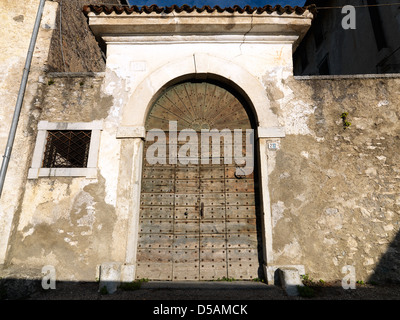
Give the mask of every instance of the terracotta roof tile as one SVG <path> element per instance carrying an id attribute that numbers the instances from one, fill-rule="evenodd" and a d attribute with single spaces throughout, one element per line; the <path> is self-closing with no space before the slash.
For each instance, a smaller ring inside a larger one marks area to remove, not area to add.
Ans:
<path id="1" fill-rule="evenodd" d="M 83 13 L 87 14 L 91 12 L 98 14 L 102 13 L 109 14 L 113 13 L 120 14 L 124 13 L 128 14 L 137 13 L 145 13 L 149 14 L 154 12 L 159 14 L 163 13 L 167 14 L 173 12 L 179 13 L 184 12 L 190 13 L 195 11 L 201 13 L 205 11 L 209 13 L 218 12 L 220 13 L 225 12 L 232 13 L 236 12 L 241 13 L 245 12 L 249 14 L 255 13 L 260 14 L 265 12 L 270 13 L 276 12 L 279 14 L 290 14 L 295 13 L 300 15 L 309 9 L 310 13 L 315 11 L 315 5 L 301 7 L 297 6 L 293 7 L 276 5 L 277 6 L 266 5 L 262 7 L 251 7 L 247 5 L 243 7 L 236 5 L 229 7 L 222 8 L 218 5 L 213 7 L 207 6 L 200 7 L 185 5 L 180 6 L 174 5 L 166 7 L 160 7 L 156 5 L 137 7 L 139 6 L 119 6 L 97 5 L 86 5 L 83 9 Z"/>

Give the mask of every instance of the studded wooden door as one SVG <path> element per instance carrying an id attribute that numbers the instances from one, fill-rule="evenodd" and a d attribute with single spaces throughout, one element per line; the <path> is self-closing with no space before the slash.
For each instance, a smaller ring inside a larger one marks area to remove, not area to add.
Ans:
<path id="1" fill-rule="evenodd" d="M 233 94 L 218 85 L 205 82 L 186 82 L 174 86 L 165 92 L 155 103 L 149 114 L 146 124 L 147 132 L 157 130 L 165 133 L 165 137 L 159 136 L 152 141 L 145 142 L 142 182 L 136 279 L 145 278 L 157 280 L 214 280 L 226 278 L 251 279 L 259 276 L 259 257 L 261 252 L 258 225 L 258 214 L 256 201 L 254 172 L 244 175 L 238 174 L 237 163 L 233 160 L 227 161 L 224 146 L 225 140 L 221 138 L 220 153 L 204 149 L 200 135 L 201 129 L 217 129 L 220 133 L 224 128 L 233 133 L 235 129 L 242 129 L 243 133 L 242 146 L 244 151 L 247 140 L 244 129 L 251 129 L 249 118 L 242 104 Z M 198 154 L 185 154 L 188 161 L 180 161 L 176 154 L 182 154 L 181 147 L 197 145 Z M 187 140 L 175 139 L 183 129 L 190 129 L 197 134 L 198 139 Z M 154 151 L 155 140 L 158 142 L 156 154 L 149 152 L 152 147 Z M 170 147 L 173 142 L 177 142 L 175 149 Z"/>

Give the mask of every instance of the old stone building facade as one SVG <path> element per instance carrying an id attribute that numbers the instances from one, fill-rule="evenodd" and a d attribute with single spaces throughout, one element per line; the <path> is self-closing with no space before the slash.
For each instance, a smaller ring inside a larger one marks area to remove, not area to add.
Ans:
<path id="1" fill-rule="evenodd" d="M 399 154 L 399 80 L 395 75 L 339 78 L 299 78 L 293 76 L 292 55 L 310 26 L 313 16 L 311 9 L 283 7 L 244 8 L 127 7 L 85 6 L 84 11 L 94 36 L 105 43 L 107 56 L 104 69 L 89 73 L 51 72 L 41 69 L 50 58 L 43 52 L 52 50 L 51 35 L 57 33 L 56 29 L 42 27 L 38 40 L 43 55 L 33 61 L 38 70 L 32 74 L 5 188 L 0 201 L 2 274 L 28 274 L 40 277 L 43 265 L 54 266 L 59 281 L 94 281 L 98 278 L 120 282 L 143 278 L 158 280 L 211 280 L 224 277 L 247 280 L 264 277 L 272 285 L 277 268 L 290 267 L 319 279 L 334 280 L 343 278 L 343 266 L 354 266 L 358 280 L 399 281 Z M 236 130 L 249 131 L 255 139 L 242 141 L 249 144 L 254 165 L 249 173 L 242 174 L 243 164 L 225 161 L 238 143 L 233 139 L 213 163 L 214 155 L 204 151 L 195 139 L 202 130 L 232 133 Z M 155 141 L 148 136 L 155 131 L 165 133 L 165 145 L 160 144 L 157 153 L 149 153 Z M 58 4 L 47 1 L 49 13 L 43 17 L 56 23 Z M 76 155 L 68 149 L 59 134 L 69 134 L 67 141 L 78 144 Z M 201 150 L 202 161 L 192 153 L 188 159 L 186 150 Z M 152 162 L 164 152 L 168 161 Z"/>

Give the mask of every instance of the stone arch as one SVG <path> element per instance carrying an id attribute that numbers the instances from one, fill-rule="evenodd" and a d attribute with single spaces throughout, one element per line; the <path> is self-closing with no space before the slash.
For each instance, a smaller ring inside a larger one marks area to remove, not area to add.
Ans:
<path id="1" fill-rule="evenodd" d="M 270 102 L 268 98 L 264 87 L 257 79 L 246 70 L 240 66 L 227 60 L 206 54 L 196 54 L 178 59 L 159 68 L 150 74 L 138 85 L 122 110 L 122 114 L 120 126 L 120 132 L 128 130 L 130 128 L 143 127 L 145 123 L 146 117 L 154 101 L 164 89 L 170 86 L 172 81 L 182 80 L 186 78 L 198 78 L 217 77 L 226 81 L 242 96 L 246 99 L 248 104 L 253 108 L 253 111 L 258 127 L 267 128 L 275 128 L 279 127 L 278 118 L 272 111 L 270 107 Z"/>
<path id="2" fill-rule="evenodd" d="M 156 94 L 153 100 L 155 100 L 152 105 L 154 109 L 155 102 L 168 91 L 172 88 L 176 88 L 176 87 L 186 83 L 198 84 L 201 83 L 206 84 L 214 88 L 218 88 L 224 92 L 229 92 L 230 97 L 234 97 L 236 102 L 240 104 L 249 121 L 250 121 L 251 128 L 255 130 L 257 127 L 257 121 L 254 109 L 249 99 L 236 85 L 229 80 L 214 74 L 209 73 L 207 74 L 190 74 L 174 79 L 167 83 L 165 87 Z M 148 112 L 146 121 L 149 121 L 148 117 L 152 114 L 152 108 L 150 108 Z M 145 128 L 149 124 L 146 122 Z M 221 130 L 222 128 L 212 128 Z M 220 123 L 221 126 L 226 124 Z M 167 130 L 164 127 L 163 130 Z"/>

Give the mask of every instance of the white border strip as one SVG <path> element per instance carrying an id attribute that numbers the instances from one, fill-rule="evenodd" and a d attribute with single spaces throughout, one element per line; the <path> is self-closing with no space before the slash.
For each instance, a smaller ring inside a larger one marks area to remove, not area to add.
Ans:
<path id="1" fill-rule="evenodd" d="M 285 131 L 284 127 L 258 127 L 257 131 L 258 135 L 258 138 L 281 138 L 285 137 Z"/>
<path id="2" fill-rule="evenodd" d="M 298 76 L 294 76 L 295 81 L 296 80 L 330 80 L 351 79 L 368 79 L 389 78 L 400 78 L 400 73 L 394 73 L 392 74 L 365 74 L 343 75 L 318 75 Z"/>

